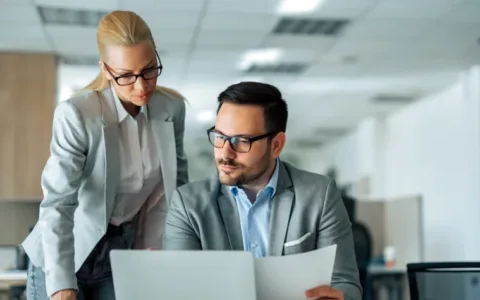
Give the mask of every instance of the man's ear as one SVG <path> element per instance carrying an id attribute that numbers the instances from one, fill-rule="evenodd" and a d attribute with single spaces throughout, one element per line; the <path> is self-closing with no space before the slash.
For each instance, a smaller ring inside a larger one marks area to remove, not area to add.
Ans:
<path id="1" fill-rule="evenodd" d="M 272 143 L 272 153 L 274 157 L 279 157 L 285 145 L 286 141 L 286 136 L 284 132 L 280 132 L 273 138 Z"/>

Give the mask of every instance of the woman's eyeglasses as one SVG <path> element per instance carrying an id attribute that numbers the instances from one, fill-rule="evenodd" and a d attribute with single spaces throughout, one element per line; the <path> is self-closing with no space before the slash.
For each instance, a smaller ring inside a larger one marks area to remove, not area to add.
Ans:
<path id="1" fill-rule="evenodd" d="M 141 77 L 145 80 L 151 80 L 156 78 L 160 76 L 162 72 L 163 68 L 157 51 L 156 54 L 158 61 L 158 65 L 157 67 L 153 67 L 145 70 L 141 73 L 139 74 L 130 74 L 118 76 L 114 76 L 111 71 L 109 66 L 104 62 L 105 65 L 107 70 L 119 86 L 125 86 L 130 85 L 135 83 L 139 77 Z"/>

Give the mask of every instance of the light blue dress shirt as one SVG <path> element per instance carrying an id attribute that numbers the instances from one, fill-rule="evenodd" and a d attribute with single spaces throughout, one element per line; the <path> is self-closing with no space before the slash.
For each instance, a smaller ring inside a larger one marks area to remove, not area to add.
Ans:
<path id="1" fill-rule="evenodd" d="M 256 257 L 265 257 L 268 253 L 268 241 L 270 226 L 270 216 L 272 199 L 275 194 L 277 186 L 279 169 L 279 162 L 277 158 L 275 170 L 269 182 L 264 189 L 260 190 L 256 197 L 256 201 L 252 204 L 248 198 L 244 190 L 235 186 L 230 187 L 230 190 L 236 201 L 238 209 L 241 226 L 243 240 L 244 250 L 250 252 Z"/>

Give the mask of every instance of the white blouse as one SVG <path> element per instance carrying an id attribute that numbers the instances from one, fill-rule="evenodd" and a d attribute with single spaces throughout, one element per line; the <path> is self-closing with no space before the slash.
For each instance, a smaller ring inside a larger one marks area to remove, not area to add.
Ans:
<path id="1" fill-rule="evenodd" d="M 140 112 L 136 117 L 132 117 L 125 109 L 112 87 L 118 119 L 120 135 L 119 140 L 120 176 L 115 203 L 115 207 L 110 222 L 114 225 L 119 225 L 126 221 L 130 221 L 139 211 L 148 198 L 153 194 L 157 197 L 162 197 L 163 191 L 163 186 L 160 162 L 157 149 L 156 139 L 149 121 L 147 106 L 142 106 Z"/>

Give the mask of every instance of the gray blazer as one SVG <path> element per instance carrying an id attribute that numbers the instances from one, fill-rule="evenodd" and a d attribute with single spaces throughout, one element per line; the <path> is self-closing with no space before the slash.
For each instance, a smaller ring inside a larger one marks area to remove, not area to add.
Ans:
<path id="1" fill-rule="evenodd" d="M 75 275 L 97 243 L 105 234 L 114 206 L 119 175 L 119 129 L 112 90 L 108 88 L 101 92 L 87 91 L 61 103 L 56 107 L 53 122 L 53 135 L 50 148 L 51 154 L 43 171 L 41 181 L 44 197 L 40 205 L 39 221 L 24 242 L 23 246 L 32 263 L 43 269 L 46 275 L 46 286 L 48 295 L 62 289 L 78 287 Z M 183 147 L 185 108 L 184 99 L 174 92 L 166 88 L 157 91 L 147 106 L 153 130 L 158 136 L 158 147 L 166 199 L 169 200 L 174 189 L 188 181 L 187 162 Z M 165 201 L 158 201 L 148 213 L 141 209 L 139 219 L 143 221 L 138 226 L 143 229 L 136 238 L 136 247 L 141 248 L 159 246 L 164 225 L 160 216 L 166 212 Z M 144 245 L 143 241 L 157 240 L 159 245 Z"/>
<path id="2" fill-rule="evenodd" d="M 355 255 L 350 221 L 334 181 L 323 176 L 300 170 L 282 162 L 280 166 L 277 191 L 273 199 L 271 217 L 271 228 L 268 247 L 269 255 L 278 256 L 306 252 L 337 243 L 337 250 L 331 286 L 344 292 L 346 299 L 360 300 L 362 295 Z M 167 218 L 163 246 L 165 250 L 244 250 L 239 217 L 235 201 L 228 188 L 220 184 L 215 174 L 211 179 L 190 183 L 178 188 L 172 196 L 170 209 Z"/>

